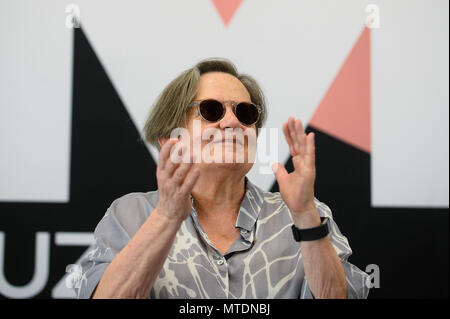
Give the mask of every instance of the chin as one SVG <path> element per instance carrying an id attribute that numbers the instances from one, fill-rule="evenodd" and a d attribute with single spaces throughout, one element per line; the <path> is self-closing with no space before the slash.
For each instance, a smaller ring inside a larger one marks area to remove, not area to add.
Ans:
<path id="1" fill-rule="evenodd" d="M 250 170 L 254 163 L 248 163 L 248 153 L 247 149 L 241 146 L 237 145 L 229 144 L 224 145 L 220 153 L 221 154 L 214 155 L 214 148 L 208 157 L 208 159 L 204 158 L 202 160 L 204 165 L 208 165 L 210 167 L 214 167 L 218 169 L 225 168 L 229 170 L 237 170 L 246 171 Z M 203 149 L 202 152 L 203 155 Z"/>
<path id="2" fill-rule="evenodd" d="M 224 161 L 220 163 L 216 162 L 214 162 L 209 164 L 207 163 L 203 163 L 203 165 L 207 165 L 208 169 L 226 170 L 232 172 L 241 172 L 242 175 L 246 175 L 248 171 L 252 168 L 253 164 L 251 163 L 243 162 L 245 163 L 237 163 L 235 162 L 227 163 Z"/>

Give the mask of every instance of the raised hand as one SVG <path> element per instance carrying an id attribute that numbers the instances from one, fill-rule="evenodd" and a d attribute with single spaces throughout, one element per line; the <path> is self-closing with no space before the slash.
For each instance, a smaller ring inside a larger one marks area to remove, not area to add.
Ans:
<path id="1" fill-rule="evenodd" d="M 171 152 L 181 150 L 182 144 L 180 148 L 174 145 L 181 142 L 176 139 L 169 139 L 164 144 L 161 149 L 158 159 L 158 165 L 156 174 L 158 185 L 158 203 L 156 208 L 158 212 L 169 218 L 182 221 L 188 217 L 191 211 L 191 207 L 190 194 L 200 174 L 199 169 L 194 167 L 192 158 L 188 163 L 181 162 L 177 163 L 173 162 L 170 156 Z"/>
<path id="2" fill-rule="evenodd" d="M 315 154 L 314 133 L 310 133 L 306 135 L 301 121 L 290 117 L 287 122 L 283 124 L 283 131 L 290 150 L 294 167 L 294 171 L 288 174 L 284 166 L 278 162 L 272 166 L 279 185 L 280 193 L 284 201 L 290 210 L 292 214 L 300 215 L 306 212 L 315 211 L 314 196 L 315 166 Z"/>

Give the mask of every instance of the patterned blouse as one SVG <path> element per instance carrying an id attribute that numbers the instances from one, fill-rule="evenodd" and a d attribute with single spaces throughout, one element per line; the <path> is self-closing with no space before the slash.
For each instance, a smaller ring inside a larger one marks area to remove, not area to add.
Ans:
<path id="1" fill-rule="evenodd" d="M 313 298 L 305 276 L 300 244 L 294 240 L 291 228 L 293 223 L 289 210 L 279 194 L 263 191 L 246 179 L 246 192 L 240 208 L 235 226 L 239 229 L 240 235 L 223 256 L 209 239 L 198 220 L 196 210 L 192 209 L 190 216 L 182 223 L 166 260 L 151 290 L 149 298 L 305 298 Z M 115 200 L 108 209 L 95 230 L 95 242 L 88 255 L 80 262 L 82 271 L 79 283 L 75 289 L 78 298 L 90 298 L 105 270 L 113 259 L 127 244 L 157 205 L 158 197 L 157 190 L 145 193 L 131 193 Z M 346 276 L 348 298 L 367 298 L 370 289 L 366 286 L 367 274 L 348 262 L 348 258 L 352 253 L 347 238 L 343 236 L 332 218 L 332 213 L 327 205 L 315 199 L 315 203 L 321 217 L 330 217 L 329 238 L 343 264 Z"/>

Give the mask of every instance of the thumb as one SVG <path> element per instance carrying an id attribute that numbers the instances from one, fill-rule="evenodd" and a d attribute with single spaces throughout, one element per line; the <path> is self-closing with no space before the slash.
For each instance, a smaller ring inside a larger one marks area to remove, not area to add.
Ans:
<path id="1" fill-rule="evenodd" d="M 272 165 L 272 169 L 279 184 L 283 182 L 283 181 L 288 175 L 288 173 L 285 168 L 281 163 L 275 163 Z"/>

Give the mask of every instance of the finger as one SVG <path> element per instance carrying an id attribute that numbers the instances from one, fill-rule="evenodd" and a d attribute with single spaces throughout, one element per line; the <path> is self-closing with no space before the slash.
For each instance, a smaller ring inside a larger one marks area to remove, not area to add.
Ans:
<path id="1" fill-rule="evenodd" d="M 294 157 L 293 156 L 292 161 L 295 173 L 296 172 L 301 172 L 303 167 L 304 161 L 304 157 L 299 155 Z"/>
<path id="2" fill-rule="evenodd" d="M 181 193 L 186 195 L 190 194 L 198 179 L 200 175 L 200 169 L 196 167 L 192 166 L 190 167 L 194 167 L 194 168 L 190 170 L 180 188 Z"/>
<path id="3" fill-rule="evenodd" d="M 279 184 L 281 184 L 284 182 L 288 175 L 288 173 L 284 166 L 280 163 L 275 163 L 272 165 L 272 169 Z"/>
<path id="4" fill-rule="evenodd" d="M 295 151 L 296 154 L 299 154 L 299 146 L 297 137 L 295 133 L 295 119 L 292 117 L 290 117 L 288 121 L 288 125 L 289 133 L 293 143 L 293 147 Z"/>
<path id="5" fill-rule="evenodd" d="M 304 131 L 303 125 L 300 119 L 295 122 L 296 135 L 299 147 L 299 154 L 302 156 L 304 156 L 306 152 L 306 135 Z"/>
<path id="6" fill-rule="evenodd" d="M 179 141 L 172 147 L 170 151 L 170 155 L 166 162 L 166 165 L 164 169 L 166 176 L 170 177 L 183 161 L 185 152 L 187 151 L 187 148 L 185 144 Z"/>
<path id="7" fill-rule="evenodd" d="M 311 167 L 315 166 L 315 135 L 312 131 L 311 133 L 309 133 L 307 137 L 306 156 L 306 161 L 307 165 Z"/>
<path id="8" fill-rule="evenodd" d="M 162 147 L 160 153 L 158 157 L 158 166 L 161 170 L 164 169 L 165 166 L 168 158 L 170 154 L 170 151 L 173 146 L 179 140 L 175 139 L 169 139 Z"/>
<path id="9" fill-rule="evenodd" d="M 290 151 L 291 156 L 295 156 L 296 154 L 296 153 L 292 139 L 289 131 L 288 124 L 289 123 L 284 123 L 283 126 L 283 132 L 285 136 L 285 138 L 288 144 Z"/>
<path id="10" fill-rule="evenodd" d="M 178 185 L 182 184 L 182 183 L 193 165 L 193 161 L 189 162 L 180 164 L 178 168 L 174 171 L 172 179 L 175 184 Z"/>

